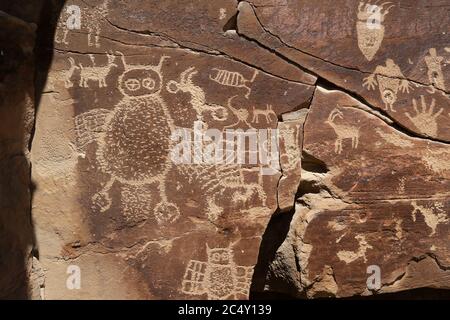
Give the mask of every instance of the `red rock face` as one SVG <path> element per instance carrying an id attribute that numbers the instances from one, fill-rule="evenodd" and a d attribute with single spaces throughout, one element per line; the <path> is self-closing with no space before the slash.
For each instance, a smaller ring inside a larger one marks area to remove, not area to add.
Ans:
<path id="1" fill-rule="evenodd" d="M 450 175 L 449 80 L 448 15 L 439 6 L 403 1 L 394 4 L 351 1 L 171 1 L 156 2 L 101 0 L 69 0 L 59 14 L 55 6 L 53 59 L 49 70 L 39 70 L 47 79 L 39 102 L 31 153 L 32 179 L 36 186 L 32 206 L 40 263 L 45 269 L 45 285 L 39 282 L 41 298 L 96 299 L 249 299 L 250 290 L 276 292 L 302 297 L 370 295 L 424 287 L 449 288 L 449 187 Z M 2 151 L 0 156 L 18 153 Z"/>

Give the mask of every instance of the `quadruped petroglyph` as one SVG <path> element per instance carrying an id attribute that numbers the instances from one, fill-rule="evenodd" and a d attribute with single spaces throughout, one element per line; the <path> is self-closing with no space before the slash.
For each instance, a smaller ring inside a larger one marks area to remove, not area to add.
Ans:
<path id="1" fill-rule="evenodd" d="M 335 144 L 335 153 L 340 154 L 343 149 L 343 141 L 346 139 L 351 139 L 351 145 L 354 150 L 358 147 L 359 139 L 360 135 L 359 128 L 351 125 L 345 124 L 340 124 L 336 122 L 336 118 L 344 119 L 343 113 L 339 109 L 339 105 L 337 105 L 337 108 L 333 109 L 330 113 L 328 118 L 325 123 L 332 127 L 336 134 L 337 138 Z"/>

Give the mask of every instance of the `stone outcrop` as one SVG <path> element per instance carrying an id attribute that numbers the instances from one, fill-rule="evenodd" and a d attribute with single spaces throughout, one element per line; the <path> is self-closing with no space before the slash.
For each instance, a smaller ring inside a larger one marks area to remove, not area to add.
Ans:
<path id="1" fill-rule="evenodd" d="M 55 299 L 248 299 L 251 293 L 277 293 L 300 298 L 365 296 L 420 288 L 449 289 L 450 131 L 448 16 L 439 5 L 410 6 L 405 2 L 377 4 L 354 1 L 327 1 L 313 2 L 284 0 L 212 1 L 170 0 L 159 2 L 100 0 L 69 0 L 63 5 L 56 1 L 20 12 L 12 4 L 0 19 L 0 24 L 15 31 L 0 36 L 2 46 L 0 104 L 5 125 L 0 128 L 2 210 L 0 268 L 12 276 L 0 278 L 0 297 L 21 297 Z M 48 64 L 34 66 L 43 57 Z"/>

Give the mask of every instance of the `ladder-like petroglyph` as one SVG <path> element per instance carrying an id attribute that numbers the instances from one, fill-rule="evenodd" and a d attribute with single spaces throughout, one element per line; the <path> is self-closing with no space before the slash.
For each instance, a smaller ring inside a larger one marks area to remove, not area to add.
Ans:
<path id="1" fill-rule="evenodd" d="M 372 60 L 379 49 L 383 40 L 385 32 L 385 28 L 383 24 L 385 17 L 393 6 L 393 4 L 386 9 L 383 8 L 391 2 L 385 2 L 380 5 L 360 2 L 358 7 L 356 28 L 357 32 L 358 45 L 365 58 L 369 61 Z"/>
<path id="2" fill-rule="evenodd" d="M 373 74 L 363 79 L 363 87 L 365 87 L 369 90 L 373 90 L 378 85 L 382 101 L 384 102 L 386 110 L 395 111 L 393 106 L 397 100 L 398 91 L 409 93 L 409 90 L 412 89 L 408 81 L 399 68 L 392 59 L 387 59 L 385 66 L 380 65 L 376 67 Z"/>
<path id="3" fill-rule="evenodd" d="M 224 248 L 210 248 L 206 244 L 207 257 L 207 261 L 189 260 L 182 282 L 181 292 L 188 295 L 202 295 L 206 294 L 207 298 L 211 300 L 218 300 L 237 299 L 239 295 L 246 296 L 249 294 L 250 284 L 253 273 L 253 267 L 239 266 L 234 261 L 234 254 L 231 245 Z"/>
<path id="4" fill-rule="evenodd" d="M 344 119 L 342 111 L 339 110 L 339 105 L 334 109 L 330 113 L 328 119 L 324 122 L 331 126 L 336 133 L 337 137 L 335 144 L 335 153 L 339 154 L 342 152 L 343 148 L 342 144 L 345 139 L 351 139 L 351 144 L 353 149 L 356 149 L 358 146 L 360 134 L 360 130 L 357 127 L 345 124 L 340 124 L 336 123 L 336 118 Z"/>
<path id="5" fill-rule="evenodd" d="M 154 214 L 158 223 L 172 223 L 180 216 L 179 207 L 167 200 L 165 178 L 171 166 L 169 152 L 172 143 L 170 136 L 174 129 L 173 121 L 165 102 L 160 95 L 163 77 L 161 70 L 164 61 L 169 56 L 161 56 L 158 66 L 128 65 L 122 53 L 124 71 L 119 78 L 119 90 L 123 96 L 122 100 L 111 110 L 97 109 L 78 115 L 75 119 L 75 124 L 78 140 L 78 148 L 83 149 L 91 142 L 97 142 L 96 158 L 100 170 L 109 175 L 109 180 L 104 183 L 101 190 L 92 197 L 94 207 L 103 212 L 111 208 L 112 200 L 110 194 L 110 190 L 116 181 L 122 185 L 141 186 L 157 184 L 159 194 L 159 200 L 154 209 Z M 148 137 L 157 137 L 152 140 Z"/>
<path id="6" fill-rule="evenodd" d="M 430 105 L 428 108 L 425 100 L 425 96 L 421 95 L 421 106 L 420 111 L 418 107 L 416 99 L 413 98 L 413 107 L 416 114 L 412 117 L 407 111 L 405 114 L 408 118 L 421 133 L 432 137 L 436 136 L 438 131 L 438 123 L 437 119 L 442 113 L 444 109 L 442 108 L 435 112 L 434 111 L 436 101 L 433 97 Z"/>
<path id="7" fill-rule="evenodd" d="M 107 87 L 106 79 L 113 67 L 119 67 L 115 62 L 114 64 L 115 56 L 112 54 L 107 54 L 108 62 L 106 66 L 96 66 L 95 60 L 93 55 L 89 54 L 92 64 L 90 67 L 86 67 L 79 63 L 80 75 L 79 87 L 89 88 L 89 81 L 94 81 L 98 83 L 99 88 Z"/>
<path id="8" fill-rule="evenodd" d="M 259 72 L 255 69 L 253 76 L 248 81 L 240 72 L 231 71 L 223 69 L 215 68 L 211 69 L 215 72 L 209 76 L 211 80 L 215 82 L 224 86 L 232 87 L 237 88 L 246 88 L 247 92 L 244 97 L 248 98 L 251 93 L 251 88 L 246 84 L 250 83 L 250 84 L 254 82 Z"/>

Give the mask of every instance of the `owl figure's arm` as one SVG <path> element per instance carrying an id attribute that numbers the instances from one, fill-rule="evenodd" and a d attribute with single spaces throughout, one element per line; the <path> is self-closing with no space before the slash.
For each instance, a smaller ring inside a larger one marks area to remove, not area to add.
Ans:
<path id="1" fill-rule="evenodd" d="M 76 116 L 74 119 L 75 121 L 76 143 L 77 148 L 81 151 L 85 150 L 86 146 L 97 139 L 100 133 L 105 131 L 106 124 L 106 120 L 107 116 L 111 114 L 111 110 L 103 109 L 94 109 Z"/>
<path id="2" fill-rule="evenodd" d="M 183 278 L 182 287 L 182 292 L 189 295 L 200 295 L 208 292 L 205 287 L 205 276 L 207 265 L 206 263 L 201 261 L 191 260 L 189 263 Z"/>
<path id="3" fill-rule="evenodd" d="M 241 266 L 237 266 L 236 271 L 235 277 L 236 279 L 236 294 L 239 295 L 243 295 L 245 299 L 246 298 L 248 297 L 250 291 L 250 287 L 254 269 L 253 267 Z"/>

